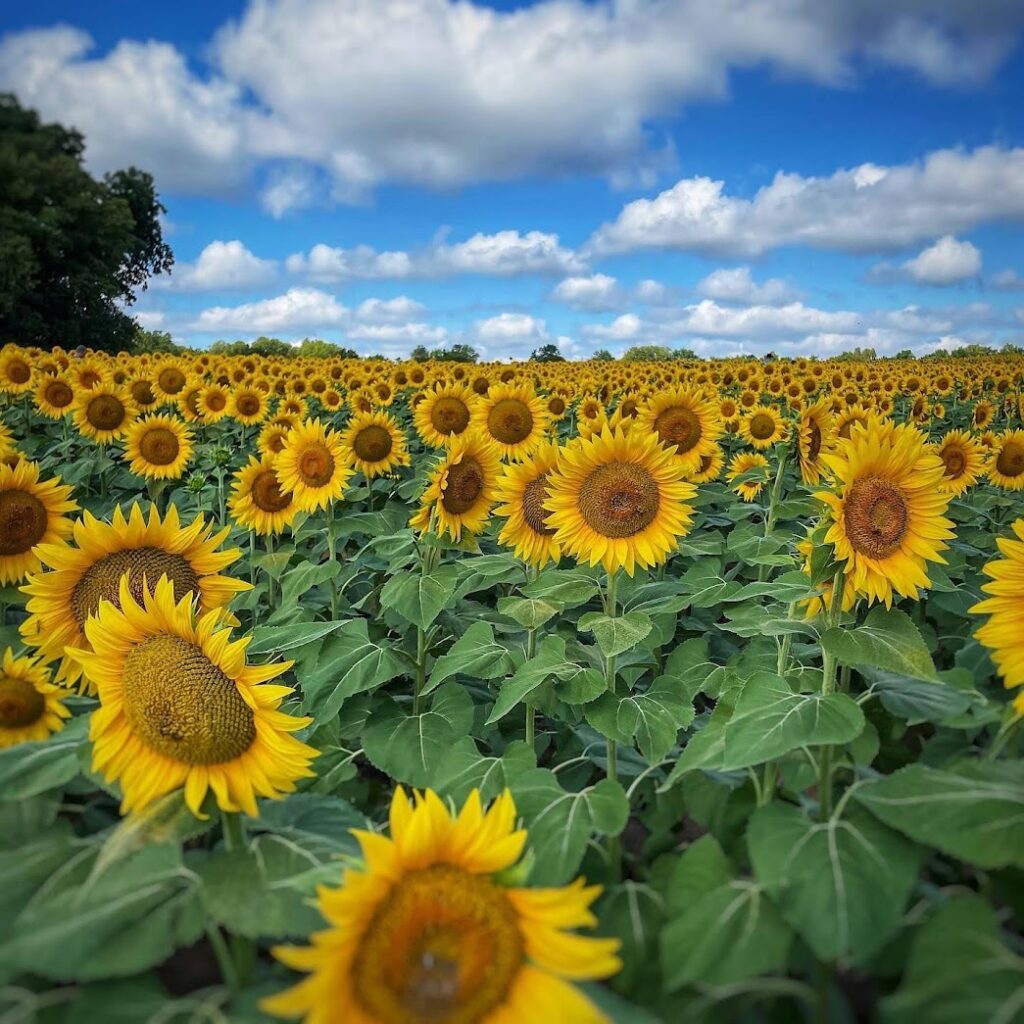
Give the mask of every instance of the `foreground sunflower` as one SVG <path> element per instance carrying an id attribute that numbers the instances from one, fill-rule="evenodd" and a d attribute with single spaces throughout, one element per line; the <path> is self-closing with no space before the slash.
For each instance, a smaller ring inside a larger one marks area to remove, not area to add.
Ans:
<path id="1" fill-rule="evenodd" d="M 115 385 L 101 382 L 91 389 L 81 392 L 76 400 L 73 410 L 74 421 L 81 434 L 101 444 L 106 444 L 123 437 L 138 414 L 138 407 L 127 391 Z"/>
<path id="2" fill-rule="evenodd" d="M 559 457 L 559 447 L 551 442 L 543 442 L 524 463 L 506 465 L 497 481 L 497 500 L 501 503 L 494 512 L 508 520 L 499 534 L 499 542 L 513 548 L 515 555 L 530 565 L 540 568 L 550 561 L 557 564 L 561 556 L 560 547 L 554 539 L 555 530 L 546 524 L 548 513 L 544 506 L 547 496 L 546 483 L 550 473 L 556 468 Z"/>
<path id="3" fill-rule="evenodd" d="M 422 399 L 415 405 L 414 424 L 424 442 L 434 448 L 440 448 L 449 445 L 469 428 L 477 398 L 467 386 L 459 384 L 450 384 L 433 388 L 423 393 Z"/>
<path id="4" fill-rule="evenodd" d="M 151 415 L 134 422 L 126 434 L 125 458 L 130 462 L 131 471 L 137 475 L 151 479 L 179 479 L 183 474 L 193 453 L 192 432 L 183 421 L 169 415 Z"/>
<path id="5" fill-rule="evenodd" d="M 715 402 L 704 398 L 698 391 L 675 389 L 658 393 L 638 411 L 635 423 L 635 429 L 656 434 L 663 445 L 671 449 L 682 462 L 688 473 L 698 470 L 704 458 L 712 456 L 724 429 Z"/>
<path id="6" fill-rule="evenodd" d="M 22 589 L 29 596 L 26 608 L 30 615 L 20 629 L 26 644 L 38 648 L 46 662 L 62 660 L 57 679 L 71 685 L 81 676 L 77 663 L 65 657 L 64 647 L 88 648 L 84 627 L 88 617 L 96 613 L 102 600 L 118 603 L 122 576 L 128 575 L 132 594 L 141 601 L 144 578 L 150 588 L 163 574 L 171 579 L 177 596 L 198 595 L 202 612 L 225 606 L 237 592 L 249 589 L 250 584 L 219 574 L 241 555 L 238 549 L 217 550 L 229 533 L 228 527 L 213 535 L 213 522 L 207 524 L 199 514 L 189 527 L 180 527 L 177 508 L 172 505 L 164 519 L 152 507 L 147 520 L 136 503 L 126 520 L 120 507 L 115 507 L 111 524 L 99 521 L 87 512 L 73 526 L 73 543 L 42 543 L 38 549 L 40 561 L 50 569 L 31 577 Z"/>
<path id="7" fill-rule="evenodd" d="M 1024 686 L 1024 519 L 1018 519 L 1011 525 L 1017 539 L 998 537 L 997 544 L 1004 558 L 990 561 L 982 569 L 991 580 L 980 588 L 990 596 L 973 606 L 970 612 L 991 616 L 975 633 L 977 640 L 991 651 L 992 658 L 1007 688 Z M 1015 698 L 1014 709 L 1024 716 L 1024 691 Z"/>
<path id="8" fill-rule="evenodd" d="M 786 424 L 772 407 L 759 404 L 755 406 L 741 419 L 740 432 L 746 441 L 759 450 L 764 450 L 785 439 L 788 432 Z"/>
<path id="9" fill-rule="evenodd" d="M 942 459 L 930 449 L 921 433 L 911 425 L 885 426 L 873 421 L 866 429 L 855 429 L 850 438 L 841 442 L 836 452 L 822 457 L 836 480 L 835 490 L 815 494 L 827 505 L 833 523 L 826 536 L 858 593 L 866 597 L 869 603 L 880 601 L 891 607 L 894 594 L 918 599 L 918 588 L 928 588 L 927 562 L 945 562 L 941 554 L 953 534 L 952 523 L 944 517 L 951 496 L 941 488 L 944 474 Z"/>
<path id="10" fill-rule="evenodd" d="M 635 430 L 625 433 L 608 429 L 588 439 L 576 439 L 563 449 L 559 466 L 548 477 L 547 524 L 555 529 L 555 541 L 579 561 L 602 565 L 610 575 L 622 568 L 632 577 L 637 564 L 644 568 L 662 563 L 675 550 L 677 539 L 687 533 L 692 521 L 692 507 L 687 503 L 696 495 L 696 488 L 685 480 L 685 464 L 659 442 L 657 435 Z"/>
<path id="11" fill-rule="evenodd" d="M 50 683 L 48 670 L 35 659 L 28 657 L 15 658 L 12 649 L 5 650 L 0 668 L 0 749 L 31 741 L 39 741 L 62 729 L 71 712 L 63 704 L 69 692 Z"/>
<path id="12" fill-rule="evenodd" d="M 473 423 L 482 436 L 491 440 L 498 448 L 503 458 L 508 460 L 519 461 L 528 456 L 543 440 L 550 418 L 544 402 L 528 385 L 501 384 L 491 387 L 486 394 L 478 399 L 473 415 Z"/>
<path id="13" fill-rule="evenodd" d="M 302 511 L 313 512 L 324 508 L 341 497 L 354 472 L 347 463 L 340 435 L 326 427 L 319 419 L 304 421 L 290 431 L 276 460 L 276 468 L 281 486 L 294 493 L 296 502 Z"/>
<path id="14" fill-rule="evenodd" d="M 948 432 L 934 448 L 944 464 L 943 489 L 955 496 L 962 494 L 976 483 L 985 472 L 986 456 L 985 450 L 978 440 L 964 430 Z"/>
<path id="15" fill-rule="evenodd" d="M 382 411 L 354 415 L 342 436 L 342 443 L 352 465 L 368 479 L 392 472 L 399 466 L 410 465 L 405 436 L 394 417 Z"/>
<path id="16" fill-rule="evenodd" d="M 300 510 L 292 492 L 282 490 L 276 469 L 276 456 L 265 455 L 260 459 L 250 457 L 249 463 L 236 473 L 229 507 L 233 517 L 239 525 L 262 536 L 278 534 L 291 525 Z"/>
<path id="17" fill-rule="evenodd" d="M 432 791 L 416 795 L 413 805 L 398 787 L 390 808 L 391 837 L 355 830 L 365 860 L 360 867 L 344 869 L 342 889 L 319 888 L 318 905 L 330 927 L 311 936 L 311 947 L 277 947 L 273 954 L 286 965 L 310 974 L 290 990 L 263 1000 L 262 1009 L 277 1016 L 302 1019 L 308 1024 L 508 1024 L 541 1020 L 559 1024 L 600 1024 L 607 1019 L 570 981 L 602 979 L 619 971 L 618 939 L 584 937 L 569 930 L 597 924 L 590 907 L 601 891 L 580 879 L 562 888 L 533 889 L 510 886 L 501 876 L 521 858 L 528 836 L 515 828 L 516 808 L 507 790 L 485 812 L 478 791 L 472 791 L 456 818 Z"/>
<path id="18" fill-rule="evenodd" d="M 0 584 L 20 583 L 28 574 L 38 569 L 40 562 L 34 549 L 37 544 L 57 542 L 70 535 L 73 523 L 65 514 L 77 510 L 78 506 L 71 498 L 73 487 L 60 484 L 59 476 L 39 482 L 39 465 L 22 458 L 14 466 L 0 462 Z"/>
<path id="19" fill-rule="evenodd" d="M 84 627 L 90 648 L 67 650 L 99 694 L 100 706 L 91 716 L 90 735 L 93 745 L 93 770 L 122 785 L 122 813 L 139 812 L 161 796 L 183 786 L 186 805 L 199 818 L 207 792 L 212 789 L 221 810 L 257 816 L 256 795 L 275 799 L 295 790 L 295 780 L 314 775 L 308 766 L 318 752 L 289 735 L 309 724 L 312 719 L 291 717 L 277 710 L 291 688 L 267 683 L 291 666 L 290 662 L 261 666 L 246 665 L 245 652 L 250 638 L 232 641 L 220 609 L 197 617 L 192 592 L 176 599 L 174 585 L 165 575 L 137 602 L 128 578 L 121 581 L 117 606 L 105 600 Z"/>
<path id="20" fill-rule="evenodd" d="M 766 457 L 758 453 L 740 452 L 734 456 L 730 463 L 727 478 L 734 485 L 733 489 L 744 502 L 752 502 L 759 496 L 768 480 L 769 463 Z"/>
<path id="21" fill-rule="evenodd" d="M 817 485 L 821 479 L 823 466 L 821 456 L 833 447 L 836 435 L 834 419 L 826 401 L 822 399 L 802 411 L 798 425 L 798 457 L 802 480 L 806 485 Z"/>
<path id="22" fill-rule="evenodd" d="M 1024 489 L 1024 430 L 1014 430 L 998 435 L 988 463 L 988 476 L 992 483 L 1005 490 L 1017 491 Z"/>

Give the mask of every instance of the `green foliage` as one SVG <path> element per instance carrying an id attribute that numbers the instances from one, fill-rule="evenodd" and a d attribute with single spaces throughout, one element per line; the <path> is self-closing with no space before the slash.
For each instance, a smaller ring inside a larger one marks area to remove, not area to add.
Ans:
<path id="1" fill-rule="evenodd" d="M 132 354 L 177 354 L 183 351 L 181 347 L 175 344 L 169 332 L 136 328 L 131 344 L 130 350 Z"/>
<path id="2" fill-rule="evenodd" d="M 423 345 L 416 346 L 409 355 L 412 360 L 421 362 L 432 361 L 439 361 L 469 363 L 476 363 L 480 356 L 470 345 L 463 343 L 457 343 L 448 347 L 442 347 L 429 350 Z"/>
<path id="3" fill-rule="evenodd" d="M 665 361 L 673 358 L 673 351 L 666 346 L 650 345 L 640 345 L 631 347 L 624 352 L 621 358 L 623 362 L 644 361 Z"/>
<path id="4" fill-rule="evenodd" d="M 548 343 L 531 352 L 530 361 L 537 362 L 563 362 L 566 360 L 555 343 Z"/>

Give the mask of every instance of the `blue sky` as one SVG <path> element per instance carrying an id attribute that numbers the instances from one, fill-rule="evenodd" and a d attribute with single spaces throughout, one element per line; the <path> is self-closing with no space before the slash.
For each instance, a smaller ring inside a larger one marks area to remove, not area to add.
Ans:
<path id="1" fill-rule="evenodd" d="M 200 347 L 218 338 L 319 336 L 399 358 L 416 345 L 469 341 L 490 359 L 521 357 L 550 340 L 572 358 L 649 341 L 716 355 L 766 352 L 827 354 L 866 344 L 882 352 L 1023 340 L 1024 332 L 1024 51 L 1024 5 L 1010 2 L 887 0 L 634 0 L 516 4 L 441 0 L 292 0 L 136 6 L 44 0 L 0 23 L 0 84 L 46 116 L 81 128 L 95 172 L 135 163 L 153 173 L 168 212 L 167 235 L 178 257 L 175 273 L 139 297 L 141 321 Z"/>

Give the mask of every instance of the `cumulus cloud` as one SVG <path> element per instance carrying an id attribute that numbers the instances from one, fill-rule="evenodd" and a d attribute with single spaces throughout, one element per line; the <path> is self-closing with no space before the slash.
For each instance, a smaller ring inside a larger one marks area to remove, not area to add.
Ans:
<path id="1" fill-rule="evenodd" d="M 358 321 L 368 324 L 406 324 L 423 315 L 427 310 L 422 304 L 406 296 L 400 296 L 385 300 L 377 298 L 371 298 L 364 301 L 356 308 L 354 315 Z"/>
<path id="2" fill-rule="evenodd" d="M 627 296 L 614 277 L 600 273 L 587 276 L 575 276 L 564 279 L 552 291 L 552 299 L 578 310 L 593 312 L 603 312 L 620 308 Z"/>
<path id="3" fill-rule="evenodd" d="M 194 263 L 178 263 L 169 278 L 154 278 L 153 286 L 186 291 L 241 290 L 263 286 L 275 279 L 277 272 L 277 262 L 256 257 L 240 240 L 223 241 L 215 240 L 204 248 Z"/>
<path id="4" fill-rule="evenodd" d="M 338 302 L 335 297 L 318 289 L 304 288 L 292 288 L 282 295 L 236 306 L 215 306 L 202 311 L 191 326 L 194 330 L 202 332 L 253 334 L 275 333 L 288 334 L 304 330 L 318 331 L 347 323 L 351 312 Z"/>
<path id="5" fill-rule="evenodd" d="M 904 280 L 923 285 L 942 287 L 977 278 L 981 271 L 982 259 L 980 250 L 969 241 L 960 241 L 947 234 L 932 245 L 925 248 L 915 257 L 895 266 L 887 263 L 879 264 L 872 268 L 868 275 L 869 280 L 884 282 Z"/>
<path id="6" fill-rule="evenodd" d="M 731 303 L 779 305 L 792 300 L 795 296 L 795 290 L 782 279 L 774 278 L 768 279 L 760 284 L 756 284 L 747 265 L 733 268 L 720 268 L 710 273 L 698 283 L 697 290 L 699 294 L 708 298 Z"/>
<path id="7" fill-rule="evenodd" d="M 1019 291 L 1024 291 L 1024 278 L 1013 269 L 1008 268 L 994 275 L 990 283 L 995 290 L 1012 292 Z"/>

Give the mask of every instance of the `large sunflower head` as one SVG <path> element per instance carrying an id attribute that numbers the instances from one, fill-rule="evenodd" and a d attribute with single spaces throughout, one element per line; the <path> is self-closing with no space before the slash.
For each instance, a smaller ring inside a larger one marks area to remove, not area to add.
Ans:
<path id="1" fill-rule="evenodd" d="M 269 410 L 268 398 L 261 390 L 252 386 L 245 386 L 234 389 L 229 404 L 229 415 L 242 425 L 251 425 L 262 421 L 266 416 Z"/>
<path id="2" fill-rule="evenodd" d="M 662 444 L 671 450 L 682 462 L 688 473 L 698 468 L 703 458 L 712 454 L 724 430 L 716 404 L 703 396 L 699 391 L 677 388 L 658 393 L 641 408 L 636 418 L 635 429 L 655 433 Z"/>
<path id="3" fill-rule="evenodd" d="M 746 441 L 759 450 L 765 450 L 786 438 L 788 433 L 787 425 L 772 406 L 757 404 L 741 419 L 740 432 Z"/>
<path id="4" fill-rule="evenodd" d="M 71 534 L 72 522 L 66 515 L 79 507 L 71 498 L 73 487 L 61 484 L 58 476 L 40 482 L 38 464 L 21 458 L 14 466 L 0 462 L 0 583 L 5 585 L 19 583 L 40 565 L 35 547 L 40 544 L 58 542 Z"/>
<path id="5" fill-rule="evenodd" d="M 643 568 L 663 563 L 676 548 L 677 539 L 688 532 L 693 518 L 690 502 L 697 490 L 685 478 L 685 465 L 651 433 L 635 430 L 625 433 L 608 429 L 588 439 L 578 438 L 564 448 L 558 467 L 548 476 L 547 524 L 555 529 L 555 541 L 579 561 L 602 565 L 609 574 L 622 568 L 632 577 L 637 563 Z"/>
<path id="6" fill-rule="evenodd" d="M 296 502 L 302 511 L 312 512 L 324 508 L 330 503 L 341 498 L 353 472 L 346 460 L 341 436 L 324 425 L 319 419 L 305 421 L 291 430 L 276 460 L 276 468 L 281 486 L 294 493 Z"/>
<path id="7" fill-rule="evenodd" d="M 126 519 L 120 507 L 115 508 L 111 524 L 101 522 L 87 512 L 73 526 L 73 543 L 43 543 L 37 551 L 41 562 L 50 569 L 32 576 L 24 587 L 29 617 L 20 628 L 26 644 L 38 648 L 47 662 L 62 660 L 58 678 L 71 684 L 80 677 L 78 665 L 65 657 L 65 647 L 88 647 L 84 629 L 87 619 L 96 613 L 102 600 L 118 604 L 121 578 L 126 576 L 137 601 L 163 575 L 172 582 L 177 598 L 191 594 L 199 599 L 201 611 L 223 608 L 237 592 L 251 588 L 249 584 L 220 573 L 241 555 L 238 549 L 217 550 L 229 532 L 229 527 L 213 535 L 213 525 L 198 515 L 189 527 L 180 526 L 177 508 L 172 505 L 162 520 L 154 506 L 146 519 L 136 503 Z"/>
<path id="8" fill-rule="evenodd" d="M 472 421 L 480 434 L 494 443 L 505 459 L 518 461 L 528 456 L 543 440 L 550 418 L 544 402 L 527 384 L 500 384 L 489 388 L 487 394 L 478 398 Z"/>
<path id="9" fill-rule="evenodd" d="M 256 795 L 274 799 L 294 790 L 297 779 L 313 775 L 308 766 L 318 752 L 289 735 L 312 721 L 287 715 L 277 710 L 291 688 L 267 683 L 290 667 L 291 662 L 265 666 L 246 665 L 245 651 L 250 638 L 233 641 L 219 609 L 197 616 L 193 593 L 177 597 L 174 583 L 162 576 L 152 590 L 145 589 L 138 601 L 127 577 L 120 582 L 118 605 L 103 600 L 96 615 L 86 622 L 87 648 L 68 650 L 99 695 L 100 707 L 92 714 L 93 770 L 122 785 L 122 813 L 138 812 L 163 795 L 181 787 L 192 814 L 203 817 L 202 803 L 211 789 L 221 810 L 258 815 Z"/>
<path id="10" fill-rule="evenodd" d="M 943 462 L 944 472 L 942 487 L 954 496 L 963 493 L 976 483 L 985 471 L 986 457 L 985 450 L 978 440 L 963 430 L 948 432 L 935 446 L 935 451 Z"/>
<path id="11" fill-rule="evenodd" d="M 92 388 L 79 393 L 74 406 L 73 417 L 79 432 L 100 444 L 105 444 L 123 437 L 138 414 L 138 407 L 128 392 L 117 385 L 101 382 Z"/>
<path id="12" fill-rule="evenodd" d="M 422 393 L 423 397 L 415 406 L 414 421 L 416 429 L 425 443 L 436 448 L 448 446 L 470 427 L 477 397 L 467 386 L 460 384 L 438 385 Z"/>
<path id="13" fill-rule="evenodd" d="M 158 395 L 167 400 L 173 400 L 185 387 L 188 382 L 188 376 L 179 361 L 175 359 L 168 359 L 157 365 L 152 374 L 154 388 Z"/>
<path id="14" fill-rule="evenodd" d="M 433 515 L 436 532 L 441 536 L 447 533 L 458 542 L 464 530 L 472 534 L 480 533 L 486 525 L 496 497 L 496 484 L 501 468 L 500 455 L 495 445 L 472 430 L 455 439 L 431 475 L 430 480 L 421 498 L 421 512 L 414 519 L 414 526 L 427 528 Z"/>
<path id="15" fill-rule="evenodd" d="M 70 413 L 75 403 L 75 392 L 73 384 L 66 376 L 44 374 L 39 376 L 34 393 L 34 403 L 37 411 L 48 418 L 58 420 Z"/>
<path id="16" fill-rule="evenodd" d="M 192 432 L 183 421 L 169 415 L 150 415 L 134 422 L 129 429 L 126 439 L 125 455 L 134 474 L 152 479 L 180 479 L 193 453 Z"/>
<path id="17" fill-rule="evenodd" d="M 382 411 L 371 412 L 352 416 L 342 437 L 342 445 L 349 455 L 350 463 L 368 479 L 392 472 L 399 466 L 409 466 L 409 459 L 404 432 L 393 417 Z"/>
<path id="18" fill-rule="evenodd" d="M 289 432 L 298 422 L 289 417 L 276 417 L 269 421 L 261 428 L 258 440 L 258 448 L 263 455 L 277 456 L 283 448 Z"/>
<path id="19" fill-rule="evenodd" d="M 51 684 L 49 672 L 38 660 L 28 657 L 15 658 L 12 649 L 5 650 L 0 668 L 0 749 L 29 741 L 39 741 L 62 729 L 71 712 L 63 704 L 69 692 Z"/>
<path id="20" fill-rule="evenodd" d="M 828 404 L 825 400 L 820 400 L 803 410 L 800 416 L 798 428 L 798 454 L 802 480 L 805 484 L 814 485 L 820 481 L 823 467 L 822 455 L 831 450 L 835 441 L 835 432 L 834 419 Z"/>
<path id="21" fill-rule="evenodd" d="M 988 463 L 988 476 L 992 483 L 1005 490 L 1017 491 L 1024 489 L 1024 430 L 1012 430 L 997 436 L 996 441 L 992 448 Z"/>
<path id="22" fill-rule="evenodd" d="M 548 497 L 546 483 L 549 475 L 558 464 L 559 448 L 551 442 L 543 442 L 523 463 L 506 465 L 497 481 L 497 499 L 500 503 L 495 513 L 508 519 L 499 536 L 500 543 L 513 547 L 515 555 L 529 564 L 539 568 L 551 561 L 557 564 L 561 555 L 560 548 L 554 538 L 555 530 L 545 523 L 549 514 L 543 505 Z"/>
<path id="23" fill-rule="evenodd" d="M 293 522 L 300 510 L 293 493 L 282 489 L 276 470 L 276 456 L 266 454 L 260 459 L 250 457 L 249 463 L 238 471 L 233 484 L 230 508 L 232 515 L 238 524 L 262 536 L 280 533 Z"/>
<path id="24" fill-rule="evenodd" d="M 858 593 L 872 602 L 882 601 L 891 606 L 894 594 L 917 598 L 919 588 L 928 588 L 927 562 L 943 562 L 942 552 L 953 534 L 951 522 L 944 517 L 951 495 L 942 489 L 944 470 L 942 459 L 930 449 L 921 433 L 911 425 L 885 426 L 874 420 L 867 427 L 854 430 L 850 438 L 840 442 L 836 451 L 823 457 L 836 482 L 834 489 L 816 494 L 827 506 L 832 522 L 826 537 Z"/>
<path id="25" fill-rule="evenodd" d="M 735 492 L 746 502 L 752 502 L 759 496 L 768 480 L 769 464 L 767 458 L 759 453 L 741 452 L 732 457 L 727 475 L 729 481 L 733 483 Z"/>
<path id="26" fill-rule="evenodd" d="M 317 902 L 330 927 L 313 935 L 310 947 L 279 947 L 273 951 L 280 961 L 310 975 L 290 990 L 262 1001 L 266 1012 L 318 1024 L 336 1020 L 339 1007 L 350 1024 L 462 1024 L 544 1020 L 564 1024 L 603 1024 L 607 1018 L 570 982 L 610 977 L 620 969 L 617 939 L 583 937 L 570 930 L 597 924 L 590 907 L 601 891 L 580 879 L 563 888 L 531 889 L 510 886 L 505 879 L 522 854 L 528 834 L 516 828 L 516 809 L 507 790 L 485 812 L 478 791 L 473 790 L 456 817 L 432 791 L 416 795 L 413 804 L 399 787 L 391 804 L 391 838 L 373 832 L 354 831 L 363 849 L 364 865 L 345 869 L 342 889 L 320 888 Z"/>

